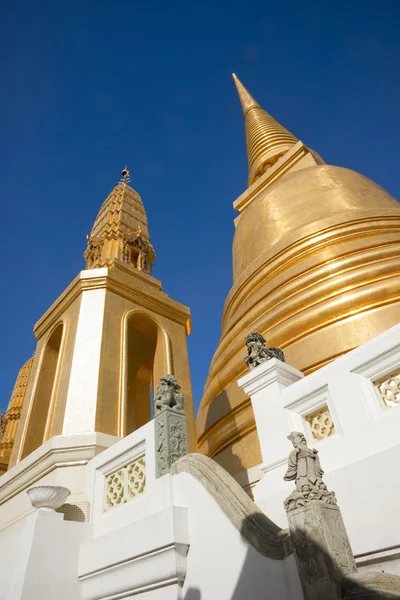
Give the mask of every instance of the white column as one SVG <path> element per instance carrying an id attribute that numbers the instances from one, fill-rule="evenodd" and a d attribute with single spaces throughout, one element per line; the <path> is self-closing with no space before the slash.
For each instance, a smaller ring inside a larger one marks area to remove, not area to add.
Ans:
<path id="1" fill-rule="evenodd" d="M 289 427 L 282 398 L 283 390 L 304 377 L 303 373 L 274 357 L 258 366 L 237 381 L 238 385 L 251 399 L 263 461 L 263 467 L 270 466 L 280 459 L 287 459 L 287 436 L 289 432 Z"/>
<path id="2" fill-rule="evenodd" d="M 83 292 L 82 297 L 71 370 L 63 428 L 63 434 L 90 432 L 95 431 L 95 423 L 101 348 L 106 289 L 91 289 Z"/>

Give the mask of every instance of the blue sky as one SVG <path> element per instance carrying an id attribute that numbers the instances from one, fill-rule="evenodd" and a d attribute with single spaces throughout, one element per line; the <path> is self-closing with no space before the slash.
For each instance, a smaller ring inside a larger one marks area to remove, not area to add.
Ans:
<path id="1" fill-rule="evenodd" d="M 195 403 L 200 400 L 209 364 L 218 342 L 223 303 L 231 285 L 231 248 L 234 212 L 231 204 L 246 187 L 247 171 L 243 119 L 231 77 L 234 70 L 261 105 L 305 143 L 318 151 L 327 162 L 363 172 L 400 199 L 399 148 L 400 39 L 398 33 L 400 3 L 396 0 L 309 1 L 253 2 L 134 2 L 16 0 L 0 8 L 1 156 L 0 164 L 2 273 L 0 295 L 2 321 L 0 359 L 0 408 L 5 409 L 19 368 L 35 349 L 32 326 L 84 266 L 85 235 L 89 232 L 101 203 L 119 179 L 122 166 L 129 165 L 133 187 L 141 194 L 148 214 L 151 236 L 158 257 L 153 270 L 171 297 L 191 307 L 193 323 L 189 346 Z"/>

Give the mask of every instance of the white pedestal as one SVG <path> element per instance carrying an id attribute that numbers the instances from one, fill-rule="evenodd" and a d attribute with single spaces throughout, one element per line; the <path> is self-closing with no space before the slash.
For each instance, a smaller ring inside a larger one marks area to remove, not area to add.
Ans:
<path id="1" fill-rule="evenodd" d="M 290 448 L 290 444 L 287 439 L 290 429 L 281 393 L 287 388 L 304 377 L 303 373 L 289 365 L 277 359 L 273 358 L 260 365 L 238 380 L 238 385 L 251 399 L 263 461 L 260 467 L 264 473 L 286 463 Z M 271 489 L 263 493 L 263 479 L 252 489 L 256 503 L 262 504 L 262 497 L 271 495 Z"/>

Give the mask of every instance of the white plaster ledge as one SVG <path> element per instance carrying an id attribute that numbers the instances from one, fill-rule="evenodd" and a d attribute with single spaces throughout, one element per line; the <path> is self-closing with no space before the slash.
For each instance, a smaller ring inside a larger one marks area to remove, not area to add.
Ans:
<path id="1" fill-rule="evenodd" d="M 100 600 L 106 598 L 110 600 L 134 596 L 149 591 L 176 585 L 182 586 L 186 575 L 186 558 L 189 547 L 189 539 L 187 509 L 182 507 L 170 507 L 104 535 L 81 546 L 79 565 L 79 577 L 82 587 L 82 599 L 87 600 Z"/>
<path id="2" fill-rule="evenodd" d="M 6 502 L 22 491 L 30 487 L 37 481 L 57 468 L 84 465 L 95 456 L 119 440 L 117 437 L 100 433 L 83 433 L 67 435 L 54 436 L 0 477 L 0 505 Z"/>
<path id="3" fill-rule="evenodd" d="M 377 563 L 391 561 L 400 558 L 400 545 L 373 551 L 362 553 L 355 556 L 356 563 L 358 567 L 360 567 Z"/>
<path id="4" fill-rule="evenodd" d="M 293 367 L 275 358 L 272 358 L 254 368 L 237 381 L 239 388 L 243 389 L 246 394 L 250 396 L 270 386 L 275 383 L 284 388 L 289 386 L 303 378 L 304 374 Z"/>

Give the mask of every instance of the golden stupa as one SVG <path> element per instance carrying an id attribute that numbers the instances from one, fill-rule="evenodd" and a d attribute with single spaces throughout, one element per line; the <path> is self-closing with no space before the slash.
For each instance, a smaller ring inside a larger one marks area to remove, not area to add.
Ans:
<path id="1" fill-rule="evenodd" d="M 388 192 L 367 178 L 351 170 L 326 164 L 317 153 L 307 147 L 263 110 L 234 75 L 234 80 L 244 114 L 249 168 L 249 187 L 233 204 L 238 213 L 233 243 L 233 285 L 224 305 L 221 338 L 211 364 L 197 420 L 199 450 L 215 459 L 234 475 L 261 463 L 261 458 L 250 400 L 237 386 L 236 380 L 247 371 L 244 361 L 246 333 L 260 331 L 267 339 L 268 345 L 283 347 L 288 363 L 307 374 L 317 369 L 396 324 L 400 317 L 400 205 Z"/>
<path id="2" fill-rule="evenodd" d="M 0 434 L 0 475 L 7 471 L 8 466 L 11 454 L 14 444 L 14 440 L 19 423 L 22 408 L 29 379 L 34 358 L 30 357 L 19 371 L 11 396 L 6 413 L 3 418 L 3 429 Z"/>

